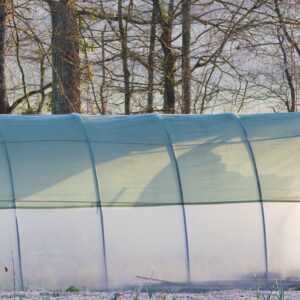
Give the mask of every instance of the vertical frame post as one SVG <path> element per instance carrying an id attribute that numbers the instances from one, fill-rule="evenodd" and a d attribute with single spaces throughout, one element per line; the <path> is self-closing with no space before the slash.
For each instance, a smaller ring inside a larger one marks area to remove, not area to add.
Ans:
<path id="1" fill-rule="evenodd" d="M 20 243 L 20 239 L 19 226 L 17 209 L 15 192 L 14 183 L 11 165 L 11 162 L 7 145 L 2 129 L 0 129 L 0 133 L 3 139 L 3 143 L 5 154 L 7 161 L 9 174 L 11 189 L 13 199 L 15 216 L 15 225 L 16 229 L 17 245 L 18 265 L 19 270 L 20 274 L 20 287 L 23 292 L 24 290 L 24 283 L 22 265 L 21 247 Z"/>
<path id="2" fill-rule="evenodd" d="M 173 161 L 175 166 L 176 175 L 179 189 L 181 205 L 182 209 L 183 222 L 185 242 L 186 256 L 187 280 L 189 284 L 190 282 L 191 284 L 190 265 L 189 242 L 188 239 L 187 224 L 185 207 L 184 200 L 182 185 L 179 168 L 171 138 L 169 132 L 160 115 L 156 115 L 159 119 L 159 121 L 161 124 L 162 129 L 165 131 L 168 141 L 168 146 L 170 150 L 169 152 L 171 157 L 171 161 Z"/>
<path id="3" fill-rule="evenodd" d="M 260 180 L 257 168 L 257 166 L 253 150 L 248 138 L 248 135 L 241 121 L 237 115 L 233 114 L 232 115 L 233 117 L 236 121 L 239 127 L 244 138 L 244 143 L 248 151 L 251 161 L 256 180 L 257 187 L 258 191 L 259 200 L 261 208 L 262 221 L 263 229 L 264 249 L 265 265 L 265 275 L 266 287 L 268 287 L 269 283 L 269 275 L 268 256 L 267 239 L 266 230 L 266 226 L 264 209 L 262 193 L 261 188 Z"/>
<path id="4" fill-rule="evenodd" d="M 94 182 L 97 201 L 98 206 L 100 215 L 100 221 L 101 227 L 102 241 L 104 265 L 105 280 L 105 284 L 106 290 L 108 287 L 108 279 L 107 258 L 106 254 L 105 235 L 103 215 L 101 201 L 99 183 L 98 181 L 96 167 L 94 158 L 93 151 L 85 126 L 82 119 L 80 115 L 76 114 L 72 114 L 76 120 L 78 120 L 82 128 L 85 137 L 85 141 L 88 147 L 88 148 L 90 159 Z"/>

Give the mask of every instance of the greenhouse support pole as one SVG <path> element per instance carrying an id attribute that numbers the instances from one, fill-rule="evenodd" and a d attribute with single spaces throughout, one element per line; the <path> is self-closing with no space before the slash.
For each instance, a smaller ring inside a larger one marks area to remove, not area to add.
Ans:
<path id="1" fill-rule="evenodd" d="M 253 168 L 255 175 L 257 187 L 258 188 L 259 200 L 261 206 L 262 222 L 263 228 L 264 250 L 265 261 L 265 265 L 266 275 L 265 273 L 266 286 L 268 289 L 269 283 L 269 277 L 268 256 L 267 239 L 266 230 L 266 226 L 264 209 L 263 200 L 260 181 L 259 175 L 258 173 L 257 166 L 253 150 L 248 138 L 248 135 L 241 121 L 237 115 L 233 114 L 232 114 L 237 121 L 241 130 L 245 140 L 245 144 L 248 150 L 251 160 Z"/>
<path id="2" fill-rule="evenodd" d="M 20 286 L 22 291 L 24 291 L 24 284 L 23 275 L 22 264 L 21 251 L 20 240 L 19 227 L 17 210 L 16 201 L 15 191 L 13 177 L 12 171 L 10 158 L 6 141 L 3 133 L 1 129 L 0 132 L 3 139 L 3 143 L 6 159 L 7 159 L 8 167 L 9 174 L 11 186 L 11 190 L 13 199 L 15 215 L 15 225 L 16 229 L 17 245 L 18 265 L 20 274 Z"/>
<path id="3" fill-rule="evenodd" d="M 170 149 L 170 152 L 171 158 L 174 162 L 175 165 L 176 175 L 178 183 L 180 195 L 180 198 L 182 209 L 183 218 L 184 232 L 185 239 L 186 253 L 187 275 L 188 277 L 187 279 L 189 284 L 191 282 L 190 269 L 190 264 L 189 245 L 187 227 L 186 214 L 184 201 L 182 185 L 179 169 L 178 164 L 175 153 L 171 138 L 169 132 L 160 115 L 154 115 L 158 117 L 164 131 L 165 131 L 168 141 L 168 145 Z"/>
<path id="4" fill-rule="evenodd" d="M 85 136 L 85 141 L 88 147 L 91 165 L 93 176 L 96 194 L 97 202 L 99 207 L 100 217 L 101 230 L 102 238 L 103 256 L 104 262 L 105 284 L 106 290 L 108 287 L 108 279 L 107 260 L 106 251 L 104 226 L 103 213 L 101 203 L 100 191 L 99 184 L 97 176 L 95 161 L 94 159 L 92 147 L 84 124 L 82 119 L 80 115 L 76 114 L 71 114 L 77 119 L 79 119 L 80 125 L 82 128 L 83 132 Z"/>

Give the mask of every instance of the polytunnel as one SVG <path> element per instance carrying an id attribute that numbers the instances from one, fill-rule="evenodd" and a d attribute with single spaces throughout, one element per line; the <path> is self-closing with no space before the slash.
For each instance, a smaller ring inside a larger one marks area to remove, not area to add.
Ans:
<path id="1" fill-rule="evenodd" d="M 216 287 L 264 284 L 277 280 L 284 282 L 297 282 L 300 278 L 300 113 L 241 115 L 227 114 L 179 116 L 175 115 L 101 116 L 86 116 L 74 114 L 58 116 L 0 116 L 0 289 L 12 289 L 14 278 L 18 289 L 56 289 L 71 286 L 93 289 L 113 289 L 146 284 Z"/>

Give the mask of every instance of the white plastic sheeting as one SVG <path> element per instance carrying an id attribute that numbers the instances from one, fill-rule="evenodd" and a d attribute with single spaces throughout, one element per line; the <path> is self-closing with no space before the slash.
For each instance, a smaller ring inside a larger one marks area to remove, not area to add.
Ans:
<path id="1" fill-rule="evenodd" d="M 15 281 L 18 289 L 65 288 L 71 285 L 93 289 L 111 289 L 150 283 L 163 285 L 234 286 L 264 284 L 276 279 L 288 282 L 300 281 L 300 155 L 300 113 L 285 114 L 237 115 L 228 114 L 197 116 L 162 116 L 156 115 L 124 116 L 82 116 L 74 114 L 61 116 L 0 116 L 0 123 L 0 285 L 0 289 L 12 289 Z"/>

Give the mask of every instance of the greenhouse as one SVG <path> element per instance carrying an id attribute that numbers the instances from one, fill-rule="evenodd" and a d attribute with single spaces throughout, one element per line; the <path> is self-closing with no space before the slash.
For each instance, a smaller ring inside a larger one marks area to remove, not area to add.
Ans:
<path id="1" fill-rule="evenodd" d="M 233 286 L 265 284 L 274 280 L 290 283 L 300 281 L 300 113 L 273 114 L 243 115 L 226 114 L 180 116 L 172 115 L 104 116 L 86 116 L 74 114 L 57 116 L 0 116 L 0 289 L 12 289 L 16 280 L 16 289 L 65 288 L 71 285 L 81 288 L 96 289 L 113 289 L 146 284 L 189 286 Z"/>

